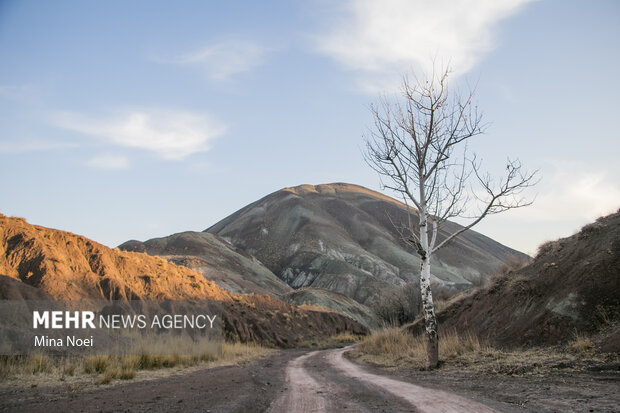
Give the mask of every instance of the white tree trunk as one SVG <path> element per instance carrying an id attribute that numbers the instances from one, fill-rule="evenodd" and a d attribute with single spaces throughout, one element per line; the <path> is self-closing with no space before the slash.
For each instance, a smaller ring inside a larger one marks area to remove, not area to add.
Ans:
<path id="1" fill-rule="evenodd" d="M 426 335 L 426 369 L 432 369 L 436 367 L 438 363 L 438 344 L 437 323 L 434 308 L 431 288 L 430 283 L 430 257 L 425 257 L 427 258 L 422 260 L 421 268 L 420 285 Z"/>
<path id="2" fill-rule="evenodd" d="M 431 266 L 431 256 L 432 246 L 429 245 L 428 234 L 428 219 L 425 211 L 420 211 L 420 225 L 421 263 L 420 286 L 426 335 L 426 369 L 432 369 L 438 366 L 438 344 L 437 323 L 434 308 L 431 288 L 430 284 Z M 432 230 L 435 231 L 435 225 Z"/>

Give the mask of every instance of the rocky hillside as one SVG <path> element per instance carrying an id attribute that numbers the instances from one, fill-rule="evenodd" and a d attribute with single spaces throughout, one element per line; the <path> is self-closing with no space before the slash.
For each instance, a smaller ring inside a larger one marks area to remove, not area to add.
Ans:
<path id="1" fill-rule="evenodd" d="M 448 307 L 437 314 L 442 330 L 472 331 L 482 337 L 487 337 L 494 343 L 506 347 L 526 345 L 554 344 L 573 339 L 575 334 L 602 335 L 600 341 L 601 349 L 620 352 L 620 229 L 620 211 L 583 227 L 576 235 L 543 244 L 534 260 L 521 268 L 507 270 L 493 279 L 488 286 L 468 292 L 454 299 Z M 417 331 L 421 326 L 417 323 L 409 327 Z"/>
<path id="2" fill-rule="evenodd" d="M 216 234 L 247 254 L 255 257 L 278 277 L 294 288 L 310 287 L 321 288 L 341 293 L 363 304 L 371 304 L 378 295 L 391 292 L 418 277 L 419 259 L 401 239 L 393 224 L 407 222 L 409 213 L 416 220 L 415 212 L 396 200 L 359 186 L 339 183 L 326 185 L 304 185 L 275 192 L 245 207 L 206 230 L 207 233 Z M 457 289 L 464 289 L 483 282 L 503 264 L 515 259 L 529 258 L 474 231 L 469 231 L 437 253 L 433 268 L 434 282 Z M 443 230 L 451 232 L 459 228 L 458 224 L 448 223 Z M 440 232 L 439 240 L 445 237 L 446 232 Z"/>
<path id="3" fill-rule="evenodd" d="M 342 294 L 323 289 L 309 287 L 305 287 L 291 292 L 281 297 L 285 301 L 298 306 L 302 305 L 311 306 L 315 306 L 332 310 L 345 315 L 372 329 L 381 328 L 382 322 L 371 309 Z"/>
<path id="4" fill-rule="evenodd" d="M 250 340 L 280 346 L 293 346 L 298 341 L 312 340 L 346 331 L 361 335 L 367 331 L 365 327 L 347 317 L 332 312 L 303 309 L 270 297 L 257 295 L 246 296 L 230 293 L 204 278 L 200 272 L 171 263 L 164 259 L 141 253 L 113 250 L 81 236 L 62 231 L 31 225 L 21 218 L 10 218 L 0 215 L 0 276 L 0 296 L 9 299 L 50 296 L 56 299 L 70 300 L 93 299 L 141 300 L 146 299 L 210 299 L 222 302 L 225 334 L 231 339 Z"/>
<path id="5" fill-rule="evenodd" d="M 235 293 L 252 293 L 270 295 L 275 297 L 292 291 L 291 287 L 277 277 L 256 259 L 222 239 L 217 235 L 201 232 L 184 232 L 161 238 L 157 238 L 142 242 L 134 240 L 121 244 L 118 249 L 127 251 L 142 252 L 164 258 L 174 263 L 194 269 L 202 273 L 206 278 L 215 282 L 222 288 Z"/>

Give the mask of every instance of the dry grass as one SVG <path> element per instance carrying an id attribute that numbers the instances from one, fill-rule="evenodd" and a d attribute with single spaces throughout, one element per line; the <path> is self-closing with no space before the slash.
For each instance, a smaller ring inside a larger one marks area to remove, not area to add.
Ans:
<path id="1" fill-rule="evenodd" d="M 580 355 L 586 353 L 593 351 L 595 346 L 591 339 L 587 336 L 582 334 L 575 334 L 574 339 L 567 344 L 566 348 L 569 352 Z"/>
<path id="2" fill-rule="evenodd" d="M 107 370 L 110 363 L 111 356 L 106 355 L 96 355 L 92 356 L 85 356 L 82 360 L 82 365 L 84 373 L 103 373 Z"/>
<path id="3" fill-rule="evenodd" d="M 210 367 L 246 363 L 268 355 L 275 350 L 255 344 L 222 342 L 221 354 L 217 355 L 207 353 L 200 355 L 155 355 L 147 354 L 122 356 L 110 355 L 98 355 L 79 357 L 68 359 L 41 355 L 19 356 L 0 356 L 0 383 L 29 386 L 42 382 L 52 385 L 59 382 L 70 382 L 69 387 L 80 387 L 79 383 L 91 382 L 96 385 L 109 384 L 118 379 L 123 380 L 130 380 L 136 378 L 140 372 L 167 369 L 176 367 L 182 369 L 195 366 Z"/>
<path id="4" fill-rule="evenodd" d="M 435 312 L 437 313 L 441 311 L 447 307 L 450 302 L 450 299 L 434 299 L 433 302 Z"/>
<path id="5" fill-rule="evenodd" d="M 453 333 L 440 336 L 439 345 L 440 369 L 466 369 L 493 374 L 511 375 L 540 374 L 559 369 L 585 370 L 592 366 L 618 362 L 618 356 L 609 354 L 597 354 L 591 338 L 577 334 L 574 340 L 565 346 L 543 347 L 522 350 L 506 351 L 498 350 L 470 333 L 460 337 Z M 389 367 L 422 369 L 424 365 L 425 357 L 425 345 L 422 336 L 413 336 L 398 328 L 390 328 L 375 332 L 360 343 L 352 352 L 352 356 L 366 362 Z"/>
<path id="6" fill-rule="evenodd" d="M 352 343 L 360 341 L 363 337 L 364 336 L 355 335 L 347 332 L 345 333 L 341 333 L 335 336 L 330 337 L 330 341 L 341 344 L 345 344 Z"/>
<path id="7" fill-rule="evenodd" d="M 240 365 L 267 356 L 276 350 L 267 348 L 254 343 L 224 342 L 222 346 L 222 352 L 218 359 L 206 360 L 201 361 L 207 362 L 211 365 L 224 365 L 235 364 Z"/>
<path id="8" fill-rule="evenodd" d="M 63 363 L 62 370 L 62 376 L 74 376 L 75 374 L 76 369 L 76 365 L 70 362 L 68 363 Z"/>
<path id="9" fill-rule="evenodd" d="M 597 305 L 595 308 L 595 316 L 598 323 L 599 329 L 603 330 L 614 325 L 617 318 L 617 312 L 612 308 L 607 308 L 601 305 Z"/>
<path id="10" fill-rule="evenodd" d="M 371 363 L 388 366 L 398 366 L 419 368 L 423 367 L 425 358 L 425 343 L 422 336 L 413 336 L 398 328 L 393 327 L 374 332 L 357 346 L 353 351 L 353 355 Z M 453 334 L 442 335 L 439 341 L 439 352 L 442 360 L 453 359 L 471 353 L 492 353 L 496 351 L 473 335 L 469 334 L 463 337 Z"/>
<path id="11" fill-rule="evenodd" d="M 340 346 L 344 344 L 350 344 L 361 341 L 365 336 L 354 335 L 350 333 L 345 332 L 324 339 L 313 341 L 306 341 L 298 343 L 297 346 L 299 348 L 326 348 Z"/>
<path id="12" fill-rule="evenodd" d="M 47 373 L 53 370 L 53 360 L 49 356 L 43 355 L 33 355 L 27 360 L 27 364 L 26 371 L 32 374 L 43 373 Z"/>

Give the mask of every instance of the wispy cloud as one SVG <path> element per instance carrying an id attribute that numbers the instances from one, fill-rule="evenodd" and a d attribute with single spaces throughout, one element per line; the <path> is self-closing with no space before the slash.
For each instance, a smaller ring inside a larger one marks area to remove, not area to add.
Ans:
<path id="1" fill-rule="evenodd" d="M 88 161 L 86 165 L 96 168 L 104 169 L 117 170 L 127 169 L 129 166 L 129 160 L 125 156 L 117 155 L 102 155 L 93 158 Z"/>
<path id="2" fill-rule="evenodd" d="M 210 44 L 196 50 L 170 58 L 157 57 L 153 59 L 160 62 L 168 63 L 200 66 L 211 80 L 221 81 L 228 79 L 232 76 L 240 73 L 249 71 L 263 64 L 268 49 L 254 42 L 245 40 L 229 40 L 223 42 Z"/>
<path id="3" fill-rule="evenodd" d="M 224 126 L 201 114 L 181 111 L 161 110 L 130 110 L 115 116 L 107 117 L 93 117 L 71 112 L 59 113 L 53 116 L 53 121 L 57 126 L 70 130 L 99 137 L 113 144 L 134 148 L 144 149 L 152 152 L 164 159 L 179 160 L 195 153 L 207 151 L 211 140 L 221 135 L 225 130 Z"/>
<path id="4" fill-rule="evenodd" d="M 398 85 L 402 75 L 413 70 L 429 71 L 432 61 L 445 65 L 449 62 L 456 75 L 466 73 L 487 53 L 495 47 L 495 27 L 500 20 L 514 14 L 525 4 L 533 0 L 437 0 L 433 1 L 421 0 L 349 0 L 344 8 L 338 10 L 326 33 L 316 37 L 316 45 L 319 51 L 330 56 L 347 68 L 357 72 L 360 85 L 369 91 L 392 90 Z"/>

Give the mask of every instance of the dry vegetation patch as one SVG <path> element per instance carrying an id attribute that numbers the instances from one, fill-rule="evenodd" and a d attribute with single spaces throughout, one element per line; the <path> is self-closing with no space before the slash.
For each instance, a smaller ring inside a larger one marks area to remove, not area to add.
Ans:
<path id="1" fill-rule="evenodd" d="M 445 370 L 456 369 L 467 369 L 492 374 L 514 375 L 533 374 L 541 374 L 558 369 L 581 370 L 599 370 L 618 369 L 620 358 L 619 354 L 599 353 L 590 337 L 578 335 L 564 346 L 536 347 L 527 349 L 506 351 L 495 348 L 472 334 L 457 335 L 455 332 L 441 335 L 439 342 L 440 368 Z M 414 336 L 399 328 L 388 328 L 375 332 L 367 337 L 351 351 L 351 356 L 362 361 L 377 365 L 389 367 L 423 369 L 425 357 L 425 344 L 422 335 Z"/>
<path id="2" fill-rule="evenodd" d="M 352 352 L 353 356 L 367 362 L 375 364 L 393 367 L 423 367 L 426 352 L 423 336 L 419 335 L 415 336 L 407 333 L 400 328 L 392 327 L 383 330 L 374 332 L 360 343 Z M 451 360 L 472 353 L 486 354 L 497 352 L 473 335 L 459 336 L 455 334 L 448 334 L 441 337 L 439 343 L 439 349 L 440 357 L 444 360 Z"/>
<path id="3" fill-rule="evenodd" d="M 360 341 L 365 337 L 361 335 L 357 335 L 346 332 L 338 334 L 323 339 L 308 341 L 301 342 L 298 346 L 300 348 L 323 348 L 340 347 L 344 345 L 352 344 Z"/>
<path id="4" fill-rule="evenodd" d="M 65 383 L 71 388 L 79 389 L 91 383 L 97 385 L 108 384 L 117 380 L 147 379 L 154 375 L 150 371 L 160 371 L 165 372 L 174 368 L 178 371 L 192 367 L 205 368 L 246 363 L 266 356 L 276 350 L 252 343 L 226 342 L 222 343 L 222 351 L 220 355 L 207 354 L 187 356 L 181 355 L 152 355 L 148 354 L 120 356 L 108 355 L 98 355 L 70 358 L 51 357 L 44 355 L 14 356 L 1 356 L 0 361 L 0 385 L 11 386 L 23 386 L 28 387 L 40 385 L 48 385 L 52 386 Z"/>

